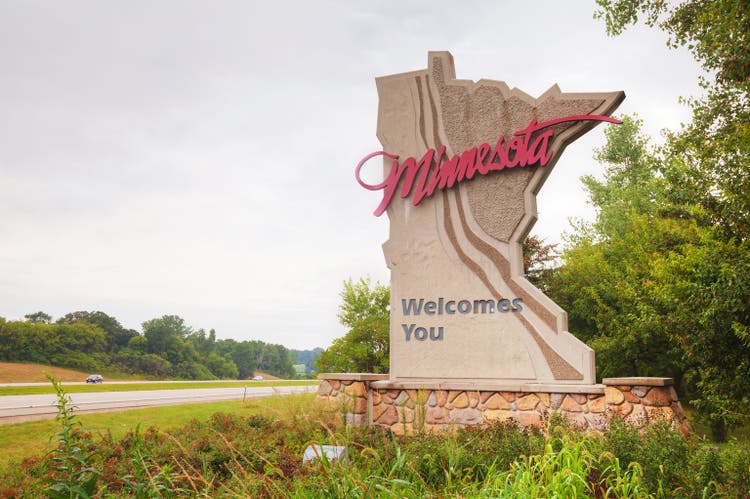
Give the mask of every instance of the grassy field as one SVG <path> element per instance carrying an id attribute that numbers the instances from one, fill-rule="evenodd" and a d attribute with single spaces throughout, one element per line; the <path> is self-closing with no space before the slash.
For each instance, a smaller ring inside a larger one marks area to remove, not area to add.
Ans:
<path id="1" fill-rule="evenodd" d="M 84 382 L 90 373 L 85 373 L 80 371 L 38 364 L 0 362 L 0 383 L 47 382 L 44 372 L 48 372 L 56 379 L 63 382 Z M 138 377 L 122 375 L 107 376 L 112 380 L 132 380 L 143 379 Z"/>
<path id="2" fill-rule="evenodd" d="M 185 389 L 208 388 L 229 388 L 246 386 L 251 387 L 306 385 L 314 385 L 319 382 L 315 380 L 286 380 L 282 381 L 219 381 L 197 382 L 188 381 L 180 382 L 117 384 L 106 383 L 100 384 L 74 385 L 64 385 L 66 393 L 111 392 L 146 390 Z M 53 386 L 40 386 L 0 387 L 0 396 L 9 395 L 54 394 Z"/>
<path id="3" fill-rule="evenodd" d="M 119 439 L 139 425 L 143 429 L 154 426 L 164 431 L 183 426 L 194 419 L 205 421 L 214 413 L 221 412 L 245 417 L 259 412 L 283 415 L 292 407 L 308 404 L 315 398 L 314 394 L 280 396 L 249 400 L 245 402 L 235 401 L 190 404 L 177 406 L 167 406 L 116 412 L 80 415 L 77 419 L 82 423 L 83 429 L 95 435 L 111 434 L 113 438 Z M 0 470 L 16 465 L 24 458 L 44 452 L 59 429 L 59 423 L 54 420 L 43 420 L 2 426 L 0 433 Z"/>

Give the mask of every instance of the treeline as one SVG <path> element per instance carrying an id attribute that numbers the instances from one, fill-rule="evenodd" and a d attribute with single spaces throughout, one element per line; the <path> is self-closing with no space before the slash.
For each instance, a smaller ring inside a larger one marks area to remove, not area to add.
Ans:
<path id="1" fill-rule="evenodd" d="M 42 312 L 28 314 L 25 321 L 8 321 L 0 316 L 0 360 L 12 362 L 31 362 L 70 368 L 91 372 L 119 372 L 165 378 L 192 379 L 246 379 L 252 377 L 255 371 L 261 371 L 283 378 L 292 378 L 296 375 L 293 366 L 295 359 L 290 350 L 281 345 L 256 341 L 217 340 L 215 330 L 191 329 L 180 316 L 166 315 L 142 323 L 142 332 L 124 328 L 117 319 L 100 311 L 78 311 L 66 315 L 53 322 L 50 316 Z"/>

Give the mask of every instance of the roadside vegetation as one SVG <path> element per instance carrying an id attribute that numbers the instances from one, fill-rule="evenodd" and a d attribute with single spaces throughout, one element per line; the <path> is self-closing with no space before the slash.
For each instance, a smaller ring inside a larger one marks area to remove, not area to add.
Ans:
<path id="1" fill-rule="evenodd" d="M 288 396 L 227 406 L 220 412 L 209 413 L 195 406 L 185 409 L 181 419 L 150 426 L 145 411 L 127 411 L 140 414 L 132 419 L 117 418 L 107 422 L 72 415 L 63 390 L 57 385 L 59 417 L 45 429 L 49 443 L 42 452 L 5 466 L 0 473 L 0 497 L 447 497 L 747 497 L 750 484 L 750 450 L 747 442 L 732 442 L 718 446 L 698 437 L 687 439 L 663 423 L 641 431 L 615 421 L 603 436 L 582 435 L 557 416 L 538 431 L 522 430 L 509 424 L 463 429 L 437 435 L 420 432 L 410 436 L 397 436 L 382 429 L 341 426 L 338 411 L 323 411 L 314 404 L 312 396 Z M 302 464 L 302 454 L 310 443 L 346 446 L 348 458 L 341 462 L 324 459 Z M 214 404 L 201 404 L 213 410 Z"/>
<path id="2" fill-rule="evenodd" d="M 114 438 L 121 438 L 137 426 L 145 428 L 154 427 L 166 431 L 182 426 L 193 420 L 206 421 L 214 413 L 236 414 L 244 417 L 261 413 L 268 415 L 289 413 L 289 407 L 310 405 L 315 395 L 306 395 L 276 396 L 255 399 L 187 404 L 176 406 L 165 406 L 109 412 L 83 414 L 76 416 L 83 430 L 90 433 L 94 439 L 110 435 Z M 45 449 L 49 449 L 50 439 L 57 431 L 59 423 L 53 419 L 44 419 L 0 426 L 0 473 L 6 473 L 9 468 L 17 467 L 24 458 L 43 454 Z"/>
<path id="3" fill-rule="evenodd" d="M 52 317 L 43 312 L 30 313 L 21 321 L 10 321 L 0 317 L 0 361 L 15 363 L 34 363 L 105 374 L 110 378 L 146 377 L 152 379 L 210 380 L 219 379 L 251 379 L 256 371 L 262 371 L 279 378 L 290 379 L 298 377 L 294 364 L 300 362 L 301 377 L 311 377 L 311 369 L 321 350 L 292 351 L 281 345 L 267 343 L 257 340 L 217 339 L 215 330 L 192 329 L 180 316 L 168 315 L 146 321 L 142 325 L 142 332 L 124 328 L 117 319 L 100 311 L 78 311 L 67 314 L 53 322 Z"/>

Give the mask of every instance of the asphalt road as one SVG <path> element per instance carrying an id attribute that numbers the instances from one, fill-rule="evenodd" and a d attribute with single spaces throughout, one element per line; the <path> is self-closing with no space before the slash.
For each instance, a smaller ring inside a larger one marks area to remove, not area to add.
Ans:
<path id="1" fill-rule="evenodd" d="M 105 385 L 117 385 L 140 384 L 173 384 L 184 383 L 214 383 L 218 382 L 227 384 L 234 383 L 255 383 L 255 380 L 191 380 L 181 381 L 163 380 L 153 381 L 141 380 L 119 381 L 113 381 L 108 379 L 104 381 Z M 48 380 L 43 382 L 9 383 L 0 383 L 0 387 L 18 387 L 41 386 L 51 386 Z M 84 381 L 75 382 L 65 381 L 61 381 L 60 385 L 64 386 L 77 385 L 89 385 Z M 261 380 L 264 381 L 276 381 L 274 380 Z M 278 380 L 281 381 L 288 381 L 286 380 Z"/>
<path id="2" fill-rule="evenodd" d="M 110 411 L 144 407 L 230 400 L 237 400 L 317 391 L 317 386 L 296 385 L 296 386 L 214 388 L 139 391 L 78 393 L 69 394 L 77 413 Z M 0 397 L 0 425 L 38 419 L 53 418 L 57 412 L 55 405 L 57 397 L 53 394 L 41 395 L 16 395 Z"/>

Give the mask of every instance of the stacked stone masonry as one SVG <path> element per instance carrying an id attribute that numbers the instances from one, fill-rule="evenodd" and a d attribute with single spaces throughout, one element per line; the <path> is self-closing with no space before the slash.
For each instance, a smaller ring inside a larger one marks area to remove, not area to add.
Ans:
<path id="1" fill-rule="evenodd" d="M 592 393 L 565 393 L 537 391 L 532 392 L 459 389 L 426 389 L 387 387 L 377 387 L 384 384 L 376 379 L 356 379 L 357 375 L 342 375 L 340 379 L 322 379 L 318 392 L 318 400 L 339 413 L 348 424 L 357 425 L 368 424 L 388 428 L 396 434 L 410 433 L 416 430 L 431 431 L 451 430 L 459 426 L 473 426 L 509 421 L 526 428 L 540 427 L 554 412 L 563 415 L 575 426 L 583 431 L 592 430 L 600 432 L 606 429 L 611 419 L 616 417 L 636 426 L 641 427 L 657 420 L 669 421 L 684 434 L 690 433 L 691 429 L 669 378 L 629 378 L 605 379 L 604 385 L 593 385 Z"/>

